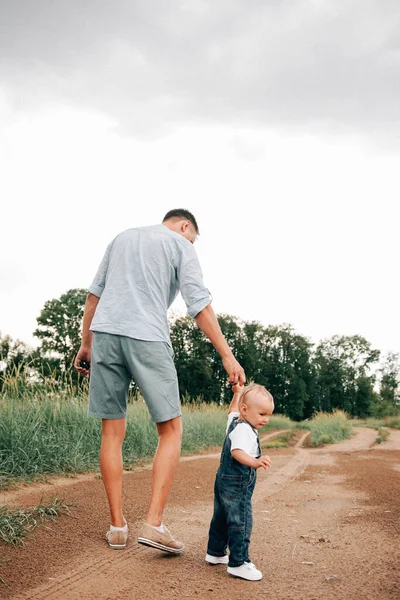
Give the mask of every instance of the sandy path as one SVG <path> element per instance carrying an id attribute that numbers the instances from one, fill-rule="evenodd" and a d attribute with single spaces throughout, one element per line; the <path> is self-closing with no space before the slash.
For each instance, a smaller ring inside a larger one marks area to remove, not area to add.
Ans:
<path id="1" fill-rule="evenodd" d="M 184 598 L 255 599 L 266 594 L 276 600 L 331 600 L 341 598 L 357 598 L 362 589 L 363 600 L 399 599 L 400 589 L 396 567 L 399 558 L 398 530 L 394 529 L 399 515 L 399 475 L 395 468 L 400 457 L 397 435 L 394 452 L 382 449 L 383 443 L 371 454 L 369 450 L 377 432 L 358 428 L 353 438 L 331 448 L 313 449 L 295 448 L 269 451 L 273 462 L 273 469 L 259 474 L 254 499 L 255 526 L 252 541 L 252 559 L 266 574 L 262 582 L 250 583 L 231 579 L 222 567 L 208 567 L 203 561 L 209 521 L 212 511 L 212 486 L 218 459 L 199 456 L 195 462 L 186 460 L 181 463 L 166 517 L 167 522 L 176 535 L 185 540 L 187 548 L 182 557 L 171 557 L 135 544 L 134 532 L 145 512 L 150 488 L 150 472 L 128 473 L 124 480 L 127 509 L 132 535 L 127 549 L 122 552 L 109 551 L 102 539 L 107 514 L 101 480 L 80 481 L 68 487 L 76 506 L 72 517 L 59 518 L 52 530 L 40 529 L 23 549 L 9 549 L 4 558 L 8 561 L 3 576 L 11 588 L 0 588 L 0 597 L 19 599 L 132 599 Z M 24 497 L 24 501 L 34 501 L 38 490 Z M 379 495 L 375 496 L 377 490 L 375 471 L 379 476 Z"/>
<path id="2" fill-rule="evenodd" d="M 348 439 L 336 444 L 329 444 L 314 450 L 314 452 L 325 454 L 325 453 L 348 452 L 354 452 L 369 449 L 374 443 L 378 434 L 377 431 L 369 428 L 361 427 L 353 428 L 353 436 Z"/>

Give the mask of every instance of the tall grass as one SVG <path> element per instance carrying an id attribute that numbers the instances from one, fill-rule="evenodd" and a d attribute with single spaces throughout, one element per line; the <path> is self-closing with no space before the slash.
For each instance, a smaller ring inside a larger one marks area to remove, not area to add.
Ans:
<path id="1" fill-rule="evenodd" d="M 101 434 L 101 421 L 87 416 L 87 390 L 79 388 L 70 379 L 60 383 L 47 377 L 38 382 L 27 382 L 27 377 L 17 376 L 5 379 L 0 396 L 0 487 L 9 485 L 16 478 L 31 479 L 38 476 L 61 473 L 77 473 L 98 469 Z M 191 453 L 222 444 L 225 434 L 227 407 L 196 402 L 182 405 L 184 431 L 182 446 L 182 453 Z M 128 408 L 127 429 L 123 450 L 124 465 L 127 470 L 139 461 L 149 459 L 153 456 L 158 442 L 156 427 L 150 420 L 146 406 L 141 398 L 130 404 Z M 304 423 L 296 423 L 283 415 L 273 415 L 263 431 L 304 427 L 311 430 L 311 440 L 314 445 L 337 442 L 349 436 L 352 430 L 351 424 L 344 413 L 338 411 L 332 414 L 321 414 Z M 392 417 L 384 420 L 385 426 L 400 427 L 399 417 Z"/>
<path id="2" fill-rule="evenodd" d="M 387 427 L 391 428 L 400 429 L 400 415 L 393 416 L 382 418 L 383 419 L 370 418 L 362 420 L 353 420 L 352 422 L 353 426 L 360 427 L 360 426 L 365 427 L 370 427 L 376 429 L 382 427 Z"/>
<path id="3" fill-rule="evenodd" d="M 299 427 L 299 423 L 293 422 L 289 417 L 279 414 L 275 414 L 277 415 L 273 415 L 269 418 L 269 422 L 267 426 L 263 428 L 263 432 L 264 431 L 279 429 L 293 429 Z"/>
<path id="4" fill-rule="evenodd" d="M 10 481 L 16 478 L 32 479 L 38 476 L 59 473 L 77 473 L 98 469 L 101 425 L 100 420 L 87 417 L 87 389 L 78 387 L 68 375 L 60 382 L 48 376 L 30 380 L 25 373 L 18 372 L 4 378 L 0 401 L 0 486 L 8 485 Z M 183 405 L 183 429 L 182 453 L 191 453 L 214 446 L 223 444 L 228 408 L 196 402 Z M 128 469 L 139 461 L 151 458 L 156 450 L 158 440 L 156 428 L 150 420 L 143 400 L 139 399 L 128 406 L 127 430 L 123 450 L 124 466 Z M 265 429 L 291 429 L 297 425 L 284 415 L 274 415 Z"/>
<path id="5" fill-rule="evenodd" d="M 6 485 L 14 478 L 32 478 L 42 475 L 58 473 L 76 473 L 97 469 L 101 434 L 101 425 L 100 420 L 87 417 L 87 400 L 79 396 L 69 396 L 65 393 L 57 394 L 41 393 L 35 396 L 31 394 L 19 394 L 15 391 L 0 396 L 0 485 Z M 184 431 L 182 449 L 184 453 L 193 452 L 208 447 L 222 444 L 226 425 L 227 411 L 224 407 L 195 404 L 183 407 L 183 421 Z M 128 406 L 127 431 L 123 449 L 124 464 L 127 469 L 135 462 L 152 457 L 156 448 L 158 439 L 155 425 L 151 422 L 144 402 L 139 400 Z"/>
<path id="6" fill-rule="evenodd" d="M 352 433 L 352 425 L 343 411 L 338 410 L 331 413 L 318 413 L 309 421 L 303 422 L 303 426 L 311 431 L 311 442 L 313 446 L 320 446 L 324 444 L 329 444 L 341 441 L 349 437 Z"/>
<path id="7" fill-rule="evenodd" d="M 389 436 L 390 434 L 389 430 L 385 428 L 381 427 L 377 427 L 378 435 L 374 442 L 375 444 L 379 444 L 385 442 Z"/>
<path id="8" fill-rule="evenodd" d="M 394 416 L 388 417 L 384 419 L 385 425 L 387 427 L 393 428 L 400 429 L 400 415 L 396 415 L 398 416 Z"/>

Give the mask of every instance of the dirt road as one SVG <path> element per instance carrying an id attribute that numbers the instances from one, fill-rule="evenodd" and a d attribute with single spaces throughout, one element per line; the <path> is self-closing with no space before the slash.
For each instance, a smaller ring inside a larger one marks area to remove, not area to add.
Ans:
<path id="1" fill-rule="evenodd" d="M 15 599 L 94 599 L 99 600 L 136 599 L 151 600 L 179 598 L 250 600 L 266 597 L 276 600 L 331 600 L 335 599 L 392 600 L 400 598 L 399 566 L 400 562 L 399 524 L 400 504 L 400 441 L 398 432 L 391 432 L 387 443 L 373 447 L 376 431 L 359 428 L 351 440 L 318 450 L 303 448 L 300 438 L 292 448 L 269 450 L 274 466 L 266 473 L 259 473 L 254 499 L 254 532 L 252 537 L 251 558 L 265 575 L 261 582 L 247 582 L 229 577 L 224 566 L 209 567 L 204 561 L 208 527 L 212 511 L 212 489 L 218 458 L 201 456 L 181 463 L 165 520 L 171 530 L 186 543 L 186 552 L 180 557 L 166 555 L 135 543 L 135 531 L 144 517 L 150 491 L 150 473 L 147 469 L 126 474 L 124 481 L 126 509 L 131 535 L 127 549 L 120 552 L 109 550 L 104 541 L 108 515 L 101 480 L 91 476 L 65 486 L 61 480 L 43 489 L 38 486 L 12 494 L 18 505 L 33 505 L 43 494 L 63 496 L 74 505 L 70 515 L 62 516 L 48 528 L 38 529 L 22 548 L 0 548 L 0 573 L 9 587 L 0 586 L 0 597 Z"/>

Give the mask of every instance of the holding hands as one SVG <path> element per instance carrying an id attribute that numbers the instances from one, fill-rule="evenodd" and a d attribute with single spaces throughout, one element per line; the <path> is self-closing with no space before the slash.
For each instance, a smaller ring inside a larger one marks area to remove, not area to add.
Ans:
<path id="1" fill-rule="evenodd" d="M 243 392 L 244 386 L 244 385 L 238 382 L 233 385 L 232 386 L 232 392 L 235 394 L 240 394 Z"/>

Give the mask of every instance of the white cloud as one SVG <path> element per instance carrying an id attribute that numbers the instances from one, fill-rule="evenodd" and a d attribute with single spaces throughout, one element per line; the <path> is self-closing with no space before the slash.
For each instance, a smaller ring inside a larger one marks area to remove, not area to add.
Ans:
<path id="1" fill-rule="evenodd" d="M 185 206 L 196 214 L 202 232 L 197 248 L 216 310 L 267 323 L 289 322 L 315 340 L 336 333 L 361 333 L 378 348 L 400 350 L 398 264 L 399 178 L 399 2 L 392 0 L 360 0 L 350 3 L 316 0 L 251 1 L 233 0 L 158 3 L 96 0 L 55 3 L 47 0 L 2 1 L 0 8 L 0 194 L 2 201 L 0 247 L 0 330 L 30 342 L 42 304 L 73 287 L 88 286 L 109 240 L 124 228 L 158 222 L 173 207 Z"/>
<path id="2" fill-rule="evenodd" d="M 397 158 L 369 154 L 357 139 L 337 138 L 329 144 L 310 135 L 299 137 L 227 126 L 186 126 L 158 140 L 134 140 L 117 135 L 114 121 L 101 115 L 61 108 L 53 111 L 16 117 L 11 111 L 2 126 L 0 150 L 0 195 L 4 199 L 0 247 L 2 282 L 0 301 L 0 330 L 29 342 L 43 303 L 73 287 L 85 287 L 91 282 L 109 239 L 125 228 L 159 222 L 170 208 L 182 206 L 194 211 L 202 230 L 197 248 L 216 310 L 267 323 L 290 322 L 301 332 L 315 339 L 338 333 L 361 333 L 378 348 L 400 350 L 399 344 L 397 256 L 400 247 L 397 234 L 399 186 Z M 184 308 L 181 300 L 174 308 Z"/>
<path id="3" fill-rule="evenodd" d="M 353 2 L 289 0 L 275 1 L 222 0 L 218 2 L 154 2 L 122 0 L 112 3 L 102 0 L 55 2 L 48 0 L 3 1 L 0 10 L 0 36 L 2 43 L 0 73 L 15 107 L 27 108 L 61 103 L 106 113 L 118 122 L 122 132 L 147 137 L 171 131 L 176 125 L 196 121 L 242 127 L 264 126 L 302 136 L 305 131 L 327 135 L 333 132 L 361 132 L 379 144 L 398 147 L 400 80 L 398 76 L 399 66 L 400 7 L 396 0 L 358 0 Z"/>

